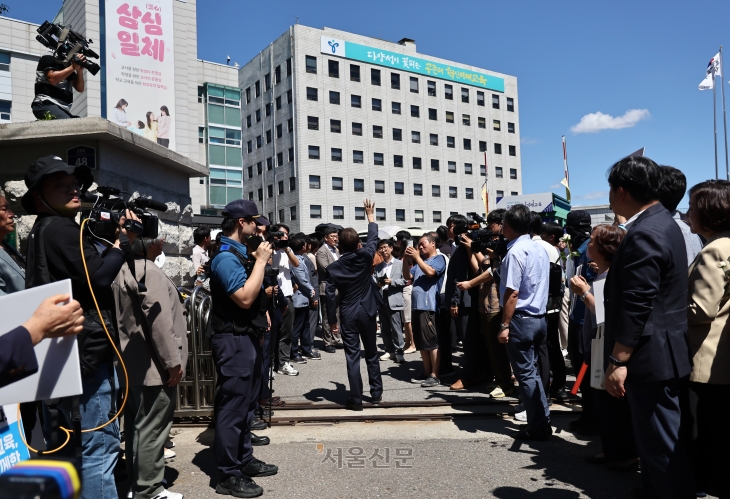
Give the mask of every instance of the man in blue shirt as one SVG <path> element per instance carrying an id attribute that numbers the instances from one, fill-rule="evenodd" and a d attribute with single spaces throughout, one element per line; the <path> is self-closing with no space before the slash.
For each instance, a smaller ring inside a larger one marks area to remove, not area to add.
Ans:
<path id="1" fill-rule="evenodd" d="M 523 439 L 547 440 L 552 433 L 546 396 L 536 365 L 536 352 L 547 335 L 546 312 L 550 263 L 546 251 L 529 236 L 531 213 L 525 205 L 518 204 L 509 208 L 504 217 L 502 233 L 509 240 L 507 253 L 500 266 L 500 301 L 503 311 L 503 322 L 500 326 L 499 342 L 505 344 L 515 377 L 519 384 L 520 397 L 527 413 L 527 429 L 516 434 L 514 438 Z"/>
<path id="2" fill-rule="evenodd" d="M 255 407 L 260 389 L 261 363 L 261 344 L 268 325 L 266 295 L 263 289 L 264 270 L 273 250 L 268 242 L 260 242 L 250 258 L 244 242 L 254 235 L 257 225 L 269 225 L 269 221 L 260 215 L 254 201 L 238 200 L 227 204 L 223 212 L 222 233 L 220 252 L 212 259 L 210 283 L 211 293 L 212 355 L 218 376 L 215 404 L 215 427 L 214 452 L 220 477 L 216 493 L 238 497 L 256 497 L 264 491 L 250 477 L 272 475 L 278 473 L 278 468 L 255 459 L 252 452 L 249 416 Z"/>
<path id="3" fill-rule="evenodd" d="M 446 268 L 446 260 L 444 256 L 437 253 L 436 238 L 429 233 L 422 235 L 418 243 L 418 251 L 413 247 L 407 247 L 405 253 L 415 265 L 410 269 L 404 269 L 404 276 L 410 271 L 413 287 L 411 300 L 413 337 L 416 349 L 420 351 L 424 366 L 424 378 L 420 386 L 427 387 L 439 386 L 440 382 L 438 377 L 440 360 L 438 338 L 436 324 L 436 312 L 440 307 L 440 293 Z M 450 345 L 444 345 L 443 348 L 450 348 Z"/>

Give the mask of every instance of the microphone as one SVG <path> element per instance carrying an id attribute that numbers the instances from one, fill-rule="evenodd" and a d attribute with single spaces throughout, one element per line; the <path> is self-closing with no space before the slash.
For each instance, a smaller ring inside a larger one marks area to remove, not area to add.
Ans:
<path id="1" fill-rule="evenodd" d="M 167 211 L 168 207 L 165 203 L 157 201 L 153 199 L 149 198 L 135 198 L 130 204 L 134 203 L 137 207 L 138 206 L 142 208 L 147 208 L 163 212 Z"/>

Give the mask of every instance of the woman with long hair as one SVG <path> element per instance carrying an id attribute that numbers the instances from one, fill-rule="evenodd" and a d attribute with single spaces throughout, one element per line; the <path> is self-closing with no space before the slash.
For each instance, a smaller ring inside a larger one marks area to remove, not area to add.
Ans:
<path id="1" fill-rule="evenodd" d="M 169 111 L 167 106 L 164 105 L 160 107 L 160 115 L 158 119 L 157 143 L 169 149 L 169 136 L 172 122 Z"/>
<path id="2" fill-rule="evenodd" d="M 124 99 L 120 99 L 113 110 L 112 109 L 111 121 L 121 126 L 126 127 L 132 126 L 132 124 L 128 118 L 125 110 L 129 103 Z"/>
<path id="3" fill-rule="evenodd" d="M 157 137 L 158 127 L 157 118 L 155 114 L 151 111 L 146 113 L 147 128 L 145 130 L 145 137 L 153 142 L 157 142 Z"/>

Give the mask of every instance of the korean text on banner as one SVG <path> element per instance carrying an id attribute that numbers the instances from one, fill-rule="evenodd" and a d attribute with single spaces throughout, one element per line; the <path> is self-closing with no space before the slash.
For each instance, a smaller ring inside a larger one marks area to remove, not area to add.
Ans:
<path id="1" fill-rule="evenodd" d="M 18 404 L 9 404 L 11 405 L 0 406 L 0 473 L 3 473 L 19 462 L 30 458 L 28 447 L 24 444 L 20 433 L 23 429 L 18 418 Z"/>

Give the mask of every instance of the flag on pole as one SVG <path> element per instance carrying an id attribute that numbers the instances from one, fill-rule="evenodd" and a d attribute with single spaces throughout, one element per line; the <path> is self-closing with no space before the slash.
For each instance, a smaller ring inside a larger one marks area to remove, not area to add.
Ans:
<path id="1" fill-rule="evenodd" d="M 564 178 L 560 183 L 566 187 L 566 197 L 568 202 L 572 201 L 571 200 L 571 196 L 569 184 L 569 174 L 567 158 L 567 148 L 565 136 L 562 136 L 562 141 L 564 160 Z"/>
<path id="2" fill-rule="evenodd" d="M 709 61 L 706 72 L 706 76 L 704 80 L 698 86 L 699 90 L 708 90 L 714 88 L 714 77 L 717 76 L 722 77 L 721 60 L 721 56 L 719 52 Z"/>
<path id="3" fill-rule="evenodd" d="M 485 209 L 485 214 L 489 214 L 488 194 L 486 181 L 482 186 L 481 191 L 481 197 L 484 203 Z"/>

